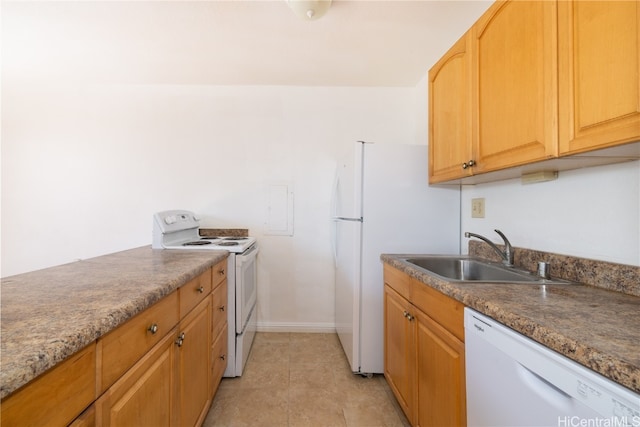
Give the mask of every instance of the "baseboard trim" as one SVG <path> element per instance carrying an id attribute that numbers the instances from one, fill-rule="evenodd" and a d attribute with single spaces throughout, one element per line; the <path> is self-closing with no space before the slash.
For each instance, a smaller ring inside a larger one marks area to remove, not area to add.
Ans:
<path id="1" fill-rule="evenodd" d="M 283 322 L 257 322 L 257 332 L 286 332 L 309 333 L 336 333 L 335 323 L 305 323 Z"/>

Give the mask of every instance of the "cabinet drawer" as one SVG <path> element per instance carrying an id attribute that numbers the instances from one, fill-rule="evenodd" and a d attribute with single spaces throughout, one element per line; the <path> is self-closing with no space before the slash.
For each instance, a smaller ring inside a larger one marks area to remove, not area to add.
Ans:
<path id="1" fill-rule="evenodd" d="M 178 322 L 178 296 L 177 291 L 171 294 L 108 334 L 98 342 L 99 366 L 98 375 L 100 392 L 104 391 L 138 360 L 167 334 Z"/>
<path id="2" fill-rule="evenodd" d="M 227 279 L 227 265 L 228 259 L 224 259 L 214 266 L 213 265 L 212 272 L 213 277 L 212 280 L 213 286 L 214 288 L 223 281 Z"/>
<path id="3" fill-rule="evenodd" d="M 385 264 L 383 271 L 384 279 L 384 283 L 386 284 L 407 300 L 411 300 L 411 289 L 412 285 L 410 276 L 396 269 Z"/>
<path id="4" fill-rule="evenodd" d="M 215 393 L 225 371 L 228 361 L 228 354 L 227 350 L 228 342 L 228 328 L 226 322 L 215 340 L 212 347 L 211 380 L 212 378 L 212 395 Z"/>
<path id="5" fill-rule="evenodd" d="M 214 289 L 212 293 L 212 337 L 214 338 L 219 334 L 220 330 L 226 326 L 228 313 L 227 306 L 227 300 L 228 292 L 226 279 Z"/>
<path id="6" fill-rule="evenodd" d="M 412 278 L 413 285 L 411 302 L 419 309 L 426 313 L 430 317 L 441 325 L 457 338 L 464 342 L 464 305 L 459 302 L 424 284 Z"/>
<path id="7" fill-rule="evenodd" d="M 96 397 L 95 390 L 96 344 L 91 345 L 58 365 L 4 400 L 2 402 L 1 422 L 2 426 L 50 425 L 55 426 L 67 425 L 85 409 Z"/>
<path id="8" fill-rule="evenodd" d="M 212 269 L 209 269 L 179 288 L 180 302 L 180 318 L 182 318 L 209 295 L 212 289 Z"/>

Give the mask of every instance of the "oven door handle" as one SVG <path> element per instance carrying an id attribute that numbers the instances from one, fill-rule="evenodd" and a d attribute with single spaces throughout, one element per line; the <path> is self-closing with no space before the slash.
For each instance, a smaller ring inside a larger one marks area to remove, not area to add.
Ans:
<path id="1" fill-rule="evenodd" d="M 254 244 L 254 245 L 244 252 L 236 255 L 236 262 L 240 264 L 250 261 L 252 261 L 257 255 L 259 251 L 258 246 Z"/>

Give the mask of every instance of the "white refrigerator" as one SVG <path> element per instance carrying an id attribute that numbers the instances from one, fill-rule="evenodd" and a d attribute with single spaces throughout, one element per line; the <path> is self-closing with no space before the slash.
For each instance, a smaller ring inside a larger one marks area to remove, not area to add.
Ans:
<path id="1" fill-rule="evenodd" d="M 350 153 L 338 162 L 332 206 L 333 246 L 335 265 L 335 302 L 336 330 L 353 372 L 361 374 L 383 373 L 383 266 L 379 256 L 383 253 L 460 254 L 460 186 L 432 187 L 428 186 L 428 146 L 385 143 L 355 142 Z"/>

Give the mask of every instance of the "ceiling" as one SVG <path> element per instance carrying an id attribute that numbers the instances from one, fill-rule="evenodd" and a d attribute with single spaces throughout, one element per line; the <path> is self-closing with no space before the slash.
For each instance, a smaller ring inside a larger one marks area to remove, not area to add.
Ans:
<path id="1" fill-rule="evenodd" d="M 43 80 L 149 84 L 350 86 L 415 86 L 440 56 L 467 30 L 492 2 L 488 1 L 361 1 L 334 0 L 326 16 L 314 21 L 303 21 L 289 9 L 285 0 L 232 1 L 2 1 L 2 82 Z"/>

